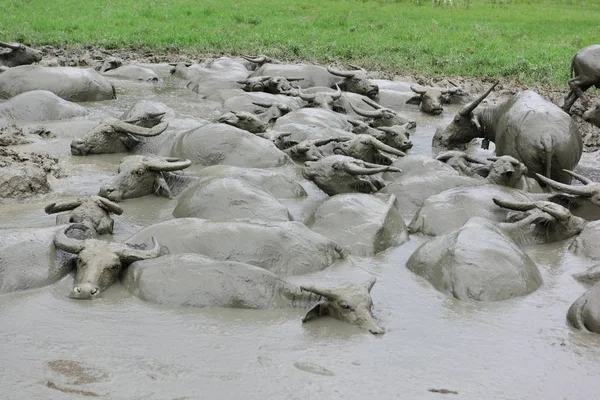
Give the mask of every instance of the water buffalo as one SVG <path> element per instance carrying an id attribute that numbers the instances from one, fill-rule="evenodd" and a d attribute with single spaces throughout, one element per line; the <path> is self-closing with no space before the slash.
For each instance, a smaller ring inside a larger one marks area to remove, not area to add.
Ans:
<path id="1" fill-rule="evenodd" d="M 289 79 L 304 78 L 298 82 L 302 89 L 318 86 L 331 87 L 341 79 L 329 73 L 326 68 L 314 65 L 302 64 L 281 64 L 265 63 L 249 75 L 250 77 L 263 76 L 281 76 Z"/>
<path id="2" fill-rule="evenodd" d="M 203 96 L 207 96 L 218 90 L 227 89 L 240 89 L 244 86 L 238 82 L 247 78 L 250 73 L 242 62 L 228 58 L 223 57 L 207 63 L 206 67 L 197 68 L 195 75 L 190 77 L 186 87 Z"/>
<path id="3" fill-rule="evenodd" d="M 73 256 L 55 247 L 54 242 L 55 236 L 58 231 L 63 230 L 68 226 L 54 227 L 40 228 L 6 228 L 0 229 L 0 283 L 0 293 L 5 293 L 36 288 L 51 284 L 61 279 L 73 270 L 75 265 Z M 86 228 L 80 231 L 72 230 L 68 235 L 77 236 L 81 239 L 94 238 L 94 231 Z"/>
<path id="4" fill-rule="evenodd" d="M 497 156 L 509 155 L 524 163 L 528 170 L 528 175 L 532 177 L 537 173 L 564 183 L 570 183 L 571 177 L 563 172 L 563 168 L 572 169 L 578 164 L 583 149 L 582 138 L 576 124 L 571 117 L 557 106 L 544 99 L 538 94 L 530 90 L 519 92 L 500 104 L 476 108 L 494 88 L 496 83 L 476 100 L 462 108 L 451 123 L 443 130 L 438 130 L 433 137 L 433 146 L 452 147 L 465 143 L 479 137 L 495 143 Z"/>
<path id="5" fill-rule="evenodd" d="M 452 296 L 459 300 L 500 301 L 527 295 L 539 288 L 543 281 L 537 266 L 518 245 L 491 221 L 481 218 L 471 218 L 465 225 L 421 245 L 411 256 L 407 262 L 408 269 L 426 279 L 439 291 Z"/>
<path id="6" fill-rule="evenodd" d="M 372 176 L 385 171 L 394 172 L 402 172 L 398 168 L 373 164 L 342 155 L 332 155 L 313 162 L 307 161 L 302 171 L 302 175 L 306 178 L 314 182 L 322 191 L 331 196 L 338 194 L 358 192 L 365 193 L 372 193 L 378 191 L 386 185 L 382 180 Z"/>
<path id="7" fill-rule="evenodd" d="M 18 43 L 12 43 L 0 42 L 0 47 L 8 49 L 8 51 L 0 52 L 0 67 L 14 67 L 22 65 L 29 65 L 41 61 L 42 57 L 42 52 L 38 50 L 28 47 Z"/>
<path id="8" fill-rule="evenodd" d="M 580 234 L 589 222 L 582 218 L 574 215 L 566 208 L 554 202 L 544 201 L 514 202 L 492 198 L 493 202 L 498 206 L 506 209 L 520 212 L 520 215 L 513 215 L 509 217 L 510 222 L 522 222 L 528 219 L 531 221 L 526 224 L 535 226 L 533 232 L 526 232 L 525 235 L 532 236 L 530 242 L 539 243 L 547 243 L 564 240 Z"/>
<path id="9" fill-rule="evenodd" d="M 566 97 L 562 108 L 565 112 L 569 112 L 577 98 L 581 98 L 583 104 L 586 109 L 590 101 L 584 92 L 592 86 L 600 87 L 600 45 L 591 45 L 580 50 L 573 56 L 571 63 L 570 75 L 571 77 L 568 81 L 570 91 Z"/>
<path id="10" fill-rule="evenodd" d="M 567 313 L 567 319 L 570 324 L 577 329 L 588 332 L 600 333 L 600 283 L 596 283 L 572 304 Z"/>
<path id="11" fill-rule="evenodd" d="M 199 179 L 199 182 L 216 178 L 234 178 L 244 180 L 266 191 L 279 199 L 303 198 L 307 196 L 305 189 L 300 184 L 297 180 L 281 173 L 266 169 L 260 168 L 242 168 L 233 166 L 221 165 L 216 165 L 201 169 L 196 175 Z"/>
<path id="12" fill-rule="evenodd" d="M 333 153 L 349 156 L 370 163 L 386 165 L 391 165 L 393 160 L 383 153 L 387 153 L 399 157 L 405 156 L 407 154 L 393 147 L 389 146 L 376 138 L 367 134 L 362 135 L 357 135 L 349 140 L 335 142 L 333 146 Z"/>
<path id="13" fill-rule="evenodd" d="M 272 94 L 284 94 L 293 89 L 292 82 L 295 82 L 303 80 L 303 78 L 287 78 L 280 76 L 273 77 L 271 76 L 253 76 L 236 82 L 243 85 L 242 90 L 249 92 L 264 92 Z"/>
<path id="14" fill-rule="evenodd" d="M 70 67 L 45 67 L 34 65 L 26 65 L 11 68 L 0 75 L 0 98 L 10 98 L 18 94 L 33 90 L 47 90 L 68 101 L 83 102 L 92 101 L 111 100 L 116 98 L 115 88 L 107 79 L 92 69 L 85 69 Z"/>
<path id="15" fill-rule="evenodd" d="M 151 69 L 134 64 L 124 65 L 119 61 L 112 59 L 106 61 L 96 69 L 99 73 L 105 76 L 116 78 L 135 80 L 150 82 L 158 82 L 159 78 L 155 72 Z"/>
<path id="16" fill-rule="evenodd" d="M 193 217 L 216 221 L 224 221 L 238 219 L 250 219 L 280 221 L 289 221 L 293 219 L 288 209 L 276 199 L 273 195 L 250 183 L 241 179 L 231 178 L 215 178 L 211 179 L 204 179 L 183 191 L 179 197 L 177 205 L 173 212 L 173 216 L 177 218 Z"/>
<path id="17" fill-rule="evenodd" d="M 596 206 L 600 206 L 600 183 L 594 182 L 580 174 L 565 169 L 564 173 L 571 177 L 572 177 L 581 182 L 584 185 L 571 185 L 555 181 L 538 174 L 537 177 L 539 179 L 547 185 L 559 191 L 573 195 L 579 196 L 584 198 L 588 198 L 591 203 Z"/>
<path id="18" fill-rule="evenodd" d="M 111 213 L 118 215 L 123 214 L 123 209 L 117 204 L 105 198 L 93 195 L 95 196 L 82 197 L 66 202 L 48 204 L 45 208 L 45 213 L 50 214 L 60 213 L 68 211 L 68 213 L 58 215 L 56 220 L 58 225 L 72 223 L 76 223 L 85 225 L 100 235 L 105 234 L 112 234 L 113 231 L 114 221 L 110 216 Z"/>
<path id="19" fill-rule="evenodd" d="M 336 92 L 320 92 L 308 94 L 309 93 L 303 93 L 300 87 L 297 87 L 295 91 L 290 94 L 296 95 L 303 100 L 308 102 L 308 106 L 311 107 L 322 108 L 328 110 L 334 111 L 334 102 L 342 97 L 342 92 L 338 85 L 336 88 Z"/>
<path id="20" fill-rule="evenodd" d="M 443 111 L 442 103 L 444 99 L 444 96 L 458 92 L 458 88 L 448 88 L 422 87 L 415 85 L 411 85 L 410 88 L 417 96 L 408 101 L 415 102 L 420 105 L 420 109 L 425 113 L 435 115 L 440 115 Z"/>
<path id="21" fill-rule="evenodd" d="M 331 288 L 314 285 L 297 286 L 287 282 L 271 272 L 259 267 L 239 262 L 215 260 L 198 254 L 165 255 L 156 259 L 139 261 L 130 265 L 122 281 L 126 288 L 134 295 L 146 301 L 169 306 L 239 308 L 258 309 L 297 308 L 309 309 L 302 322 L 328 315 L 345 322 L 356 325 L 374 334 L 384 333 L 383 329 L 376 323 L 371 314 L 372 300 L 369 293 L 376 280 L 372 278 L 363 285 L 342 285 Z"/>
<path id="22" fill-rule="evenodd" d="M 401 245 L 408 240 L 408 232 L 405 224 L 398 212 L 395 195 L 352 193 L 335 195 L 324 201 L 316 210 L 313 217 L 314 221 L 310 226 L 311 229 L 337 242 L 351 254 L 359 256 L 371 256 L 390 247 Z"/>
<path id="23" fill-rule="evenodd" d="M 540 185 L 532 178 L 528 178 L 526 175 L 528 171 L 526 166 L 518 160 L 511 156 L 489 157 L 486 159 L 492 163 L 486 163 L 462 151 L 449 151 L 438 155 L 436 159 L 450 165 L 463 175 L 475 178 L 485 178 L 489 183 L 511 187 L 523 190 L 527 192 L 542 192 Z"/>
<path id="24" fill-rule="evenodd" d="M 86 115 L 88 112 L 85 108 L 79 105 L 63 99 L 51 92 L 46 90 L 33 90 L 19 94 L 0 104 L 0 118 L 5 118 L 11 120 L 30 122 L 38 122 L 69 119 Z"/>
<path id="25" fill-rule="evenodd" d="M 152 128 L 161 123 L 167 120 L 175 118 L 175 114 L 174 110 L 162 103 L 145 100 L 140 100 L 123 113 L 119 118 L 124 122 L 146 128 Z"/>
<path id="26" fill-rule="evenodd" d="M 264 168 L 281 166 L 291 162 L 290 158 L 271 142 L 241 129 L 224 124 L 208 124 L 181 134 L 175 139 L 170 154 L 175 157 L 191 159 L 195 165 L 207 166 L 221 164 L 241 167 Z"/>
<path id="27" fill-rule="evenodd" d="M 179 218 L 147 226 L 125 241 L 129 243 L 147 243 L 153 236 L 172 254 L 194 253 L 201 254 L 223 261 L 235 261 L 248 263 L 268 270 L 280 276 L 302 275 L 322 270 L 346 255 L 346 251 L 333 241 L 311 230 L 300 222 L 284 221 L 239 220 L 235 221 L 211 221 L 195 218 Z"/>
<path id="28" fill-rule="evenodd" d="M 134 147 L 140 143 L 140 138 L 157 136 L 164 132 L 168 127 L 168 123 L 162 123 L 151 128 L 146 128 L 128 123 L 114 118 L 105 120 L 81 137 L 73 140 L 70 145 L 71 149 L 71 154 L 81 156 L 92 154 L 123 153 L 131 151 Z"/>
<path id="29" fill-rule="evenodd" d="M 161 196 L 172 197 L 172 190 L 167 181 L 174 177 L 169 172 L 185 169 L 191 165 L 191 160 L 181 160 L 176 158 L 152 156 L 127 156 L 122 159 L 118 169 L 118 174 L 108 181 L 102 184 L 99 191 L 99 195 L 113 201 L 118 202 L 125 199 L 139 197 L 154 194 Z"/>
<path id="30" fill-rule="evenodd" d="M 374 98 L 379 94 L 379 86 L 368 79 L 366 70 L 362 69 L 346 70 L 340 70 L 328 65 L 327 70 L 330 74 L 345 78 L 337 84 L 342 90 L 359 94 Z"/>
<path id="31" fill-rule="evenodd" d="M 375 111 L 360 109 L 353 105 L 352 102 L 349 102 L 351 109 L 357 114 L 363 117 L 372 119 L 369 123 L 372 127 L 390 127 L 396 125 L 403 125 L 408 123 L 410 128 L 416 128 L 416 121 L 412 119 L 402 116 L 395 111 L 384 107 L 374 102 L 363 99 L 364 102 L 376 109 Z"/>
<path id="32" fill-rule="evenodd" d="M 583 113 L 582 118 L 586 121 L 599 128 L 600 128 L 600 102 L 595 102 L 594 105 L 589 108 Z"/>
<path id="33" fill-rule="evenodd" d="M 161 251 L 159 244 L 152 238 L 155 247 L 149 250 L 141 250 L 127 244 L 110 242 L 94 239 L 77 239 L 69 236 L 69 230 L 73 229 L 86 230 L 87 226 L 79 224 L 72 224 L 63 230 L 59 230 L 54 239 L 55 246 L 63 251 L 77 255 L 75 262 L 77 270 L 73 288 L 70 297 L 74 299 L 91 299 L 96 298 L 116 281 L 123 267 L 133 262 L 158 257 Z"/>

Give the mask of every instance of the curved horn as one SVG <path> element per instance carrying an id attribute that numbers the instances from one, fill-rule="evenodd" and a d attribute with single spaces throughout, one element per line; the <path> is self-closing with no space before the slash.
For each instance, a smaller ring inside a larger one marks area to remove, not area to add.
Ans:
<path id="1" fill-rule="evenodd" d="M 138 136 L 149 137 L 157 136 L 164 132 L 168 128 L 168 123 L 161 123 L 157 125 L 152 128 L 146 128 L 135 125 L 119 120 L 115 120 L 108 123 L 115 129 L 129 134 Z"/>
<path id="2" fill-rule="evenodd" d="M 165 112 L 158 112 L 152 113 L 148 112 L 146 117 L 144 117 L 124 120 L 122 121 L 129 124 L 134 124 L 134 125 L 138 122 L 145 119 L 156 119 L 165 115 L 167 113 Z"/>
<path id="3" fill-rule="evenodd" d="M 123 213 L 123 209 L 117 204 L 103 197 L 99 196 L 94 196 L 95 200 L 99 201 L 101 203 L 101 207 L 105 209 L 105 210 L 109 212 L 117 215 L 121 215 Z"/>
<path id="4" fill-rule="evenodd" d="M 64 251 L 71 253 L 76 254 L 80 252 L 84 249 L 85 245 L 85 241 L 68 237 L 66 233 L 72 229 L 81 229 L 86 231 L 90 228 L 82 224 L 71 224 L 63 230 L 59 230 L 56 234 L 54 239 L 54 243 L 56 247 Z"/>
<path id="5" fill-rule="evenodd" d="M 455 94 L 458 90 L 458 88 L 454 87 L 456 88 L 447 88 L 441 89 L 441 93 L 444 94 Z"/>
<path id="6" fill-rule="evenodd" d="M 0 40 L 0 47 L 3 47 L 8 48 L 12 50 L 24 50 L 25 48 L 25 46 L 17 43 L 9 43 L 1 42 Z"/>
<path id="7" fill-rule="evenodd" d="M 402 170 L 396 167 L 388 166 L 386 166 L 386 172 L 398 172 L 398 173 L 402 172 Z M 380 164 L 376 164 L 367 162 L 363 162 L 363 163 L 366 167 L 373 168 L 380 168 L 381 166 Z"/>
<path id="8" fill-rule="evenodd" d="M 536 173 L 536 177 L 543 182 L 552 187 L 556 189 L 567 193 L 586 197 L 593 196 L 597 191 L 588 186 L 577 186 L 569 185 L 555 181 L 540 174 Z"/>
<path id="9" fill-rule="evenodd" d="M 353 175 L 373 175 L 378 173 L 388 171 L 388 166 L 383 166 L 375 164 L 370 165 L 377 165 L 377 167 L 361 167 L 354 163 L 348 162 L 344 164 L 345 170 L 349 173 Z M 365 165 L 369 165 L 366 162 Z"/>
<path id="10" fill-rule="evenodd" d="M 456 156 L 465 157 L 466 153 L 458 151 L 452 150 L 451 151 L 447 151 L 439 154 L 436 158 L 436 160 L 443 162 L 445 162 L 452 158 Z"/>
<path id="11" fill-rule="evenodd" d="M 499 81 L 497 81 L 484 93 L 477 99 L 472 102 L 468 104 L 459 111 L 459 115 L 465 117 L 471 114 L 476 107 L 492 92 L 494 88 L 498 85 Z"/>
<path id="12" fill-rule="evenodd" d="M 155 171 L 174 171 L 184 169 L 188 167 L 192 164 L 191 160 L 183 160 L 168 158 L 170 159 L 152 159 L 144 161 L 144 163 L 150 170 Z"/>
<path id="13" fill-rule="evenodd" d="M 343 94 L 342 91 L 336 83 L 336 89 L 337 89 L 335 93 L 331 94 L 331 96 L 333 100 L 337 100 L 341 98 L 342 94 Z"/>
<path id="14" fill-rule="evenodd" d="M 350 106 L 355 113 L 361 116 L 371 118 L 377 118 L 381 117 L 383 112 L 379 110 L 374 111 L 364 110 L 357 108 L 349 101 Z"/>
<path id="15" fill-rule="evenodd" d="M 255 57 L 244 55 L 241 56 L 248 61 L 256 63 L 262 63 L 266 61 L 267 57 L 265 56 L 257 56 Z"/>
<path id="16" fill-rule="evenodd" d="M 519 211 L 527 211 L 536 208 L 536 204 L 532 202 L 515 202 L 503 200 L 496 198 L 492 198 L 493 202 L 498 206 L 504 208 Z"/>
<path id="17" fill-rule="evenodd" d="M 593 181 L 581 175 L 570 170 L 563 169 L 563 171 L 579 181 L 585 185 L 589 185 L 590 183 L 594 183 Z"/>
<path id="18" fill-rule="evenodd" d="M 324 288 L 318 289 L 316 287 L 312 286 L 301 286 L 301 291 L 307 291 L 318 295 L 326 298 L 333 301 L 337 299 L 338 297 L 336 294 L 331 291 Z"/>
<path id="19" fill-rule="evenodd" d="M 248 84 L 248 80 L 246 79 L 242 80 L 236 80 L 236 83 L 243 85 L 244 85 Z"/>
<path id="20" fill-rule="evenodd" d="M 47 214 L 60 213 L 58 212 L 68 211 L 72 210 L 78 207 L 83 203 L 80 199 L 76 199 L 68 202 L 58 203 L 52 203 L 47 205 L 44 209 Z"/>
<path id="21" fill-rule="evenodd" d="M 152 236 L 153 248 L 149 250 L 140 250 L 132 248 L 125 244 L 115 243 L 111 246 L 122 262 L 130 263 L 135 261 L 148 259 L 155 258 L 160 256 L 161 250 L 160 246 L 154 237 Z"/>
<path id="22" fill-rule="evenodd" d="M 303 100 L 308 101 L 312 101 L 316 98 L 316 94 L 307 94 L 302 92 L 300 86 L 297 87 L 298 92 L 298 96 Z"/>
<path id="23" fill-rule="evenodd" d="M 327 70 L 330 74 L 342 77 L 351 78 L 356 74 L 356 72 L 348 71 L 344 71 L 336 69 L 330 65 L 327 68 Z"/>
<path id="24" fill-rule="evenodd" d="M 385 107 L 383 107 L 374 101 L 368 98 L 362 98 L 362 101 L 374 108 L 377 109 L 382 109 Z"/>
<path id="25" fill-rule="evenodd" d="M 358 121 L 350 119 L 349 118 L 348 122 L 355 127 L 362 126 L 363 122 L 362 121 Z"/>
<path id="26" fill-rule="evenodd" d="M 538 202 L 537 207 L 542 211 L 561 221 L 565 221 L 569 219 L 572 215 L 566 208 L 560 205 L 555 203 L 547 204 L 544 202 Z"/>
<path id="27" fill-rule="evenodd" d="M 411 85 L 410 88 L 412 91 L 418 94 L 423 95 L 425 94 L 427 90 L 425 89 L 421 89 L 414 85 Z"/>
<path id="28" fill-rule="evenodd" d="M 379 140 L 373 137 L 370 137 L 370 143 L 377 149 L 381 151 L 401 157 L 406 156 L 406 153 L 398 149 L 397 149 L 385 144 Z"/>
<path id="29" fill-rule="evenodd" d="M 269 108 L 273 106 L 273 103 L 263 102 L 252 102 L 252 104 L 257 106 L 265 108 Z"/>
<path id="30" fill-rule="evenodd" d="M 285 77 L 285 79 L 289 82 L 301 81 L 305 79 L 306 78 L 297 78 Z"/>
<path id="31" fill-rule="evenodd" d="M 318 146 L 322 146 L 328 144 L 332 142 L 345 142 L 351 140 L 351 138 L 347 137 L 334 137 L 336 138 L 331 138 L 316 140 L 312 144 L 318 147 Z"/>

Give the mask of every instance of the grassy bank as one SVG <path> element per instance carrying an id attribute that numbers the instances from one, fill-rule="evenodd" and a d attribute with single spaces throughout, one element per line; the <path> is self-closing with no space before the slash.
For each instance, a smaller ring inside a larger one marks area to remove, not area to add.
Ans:
<path id="1" fill-rule="evenodd" d="M 193 53 L 262 53 L 283 59 L 352 62 L 370 69 L 383 69 L 401 73 L 410 73 L 508 78 L 528 83 L 548 84 L 554 86 L 566 85 L 572 55 L 580 48 L 598 41 L 600 33 L 600 1 L 594 0 L 455 0 L 453 8 L 433 7 L 431 0 L 378 1 L 362 0 L 147 0 L 143 1 L 123 0 L 2 0 L 0 4 L 0 40 L 18 41 L 33 45 L 49 44 L 67 47 L 94 45 L 109 48 L 132 48 L 153 51 L 177 51 Z"/>

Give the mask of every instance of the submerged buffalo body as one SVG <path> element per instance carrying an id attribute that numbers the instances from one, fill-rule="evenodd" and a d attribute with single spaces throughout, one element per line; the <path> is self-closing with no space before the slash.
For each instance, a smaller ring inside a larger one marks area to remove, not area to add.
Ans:
<path id="1" fill-rule="evenodd" d="M 331 288 L 313 285 L 297 286 L 287 282 L 271 272 L 259 267 L 239 262 L 215 260 L 198 254 L 180 254 L 168 255 L 152 260 L 139 261 L 131 265 L 124 276 L 123 283 L 132 294 L 146 301 L 171 306 L 264 309 L 287 308 L 302 308 L 308 310 L 302 322 L 323 316 L 329 315 L 339 320 L 356 325 L 374 334 L 385 333 L 375 321 L 371 313 L 372 301 L 369 293 L 376 280 L 372 278 L 361 285 L 343 285 Z"/>
<path id="2" fill-rule="evenodd" d="M 70 102 L 59 97 L 55 94 L 46 90 L 32 90 L 15 96 L 5 102 L 0 104 L 0 118 L 4 118 L 12 120 L 28 122 L 37 122 L 59 120 L 69 119 L 86 115 L 88 112 L 85 108 L 77 104 Z"/>
<path id="3" fill-rule="evenodd" d="M 27 65 L 11 68 L 0 75 L 0 98 L 10 98 L 18 94 L 33 90 L 47 90 L 66 100 L 80 102 L 108 100 L 116 99 L 115 87 L 105 78 L 92 69 L 85 69 L 70 67 L 45 67 L 34 65 Z"/>
<path id="4" fill-rule="evenodd" d="M 216 222 L 194 218 L 181 218 L 152 225 L 143 229 L 127 240 L 128 243 L 148 242 L 152 236 L 172 254 L 194 253 L 201 254 L 223 261 L 228 260 L 248 263 L 268 270 L 282 276 L 300 275 L 323 270 L 346 254 L 337 243 L 313 231 L 300 222 L 274 221 L 232 221 Z"/>

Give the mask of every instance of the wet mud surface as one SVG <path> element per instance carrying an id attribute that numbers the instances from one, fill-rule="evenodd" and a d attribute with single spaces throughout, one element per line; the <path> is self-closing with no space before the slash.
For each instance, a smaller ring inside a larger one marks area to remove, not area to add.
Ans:
<path id="1" fill-rule="evenodd" d="M 118 282 L 95 301 L 78 301 L 66 298 L 74 283 L 71 275 L 53 285 L 27 291 L 0 295 L 0 392 L 11 398 L 199 399 L 204 398 L 242 399 L 371 398 L 394 399 L 566 399 L 595 398 L 599 392 L 600 336 L 575 330 L 566 323 L 566 310 L 589 286 L 574 279 L 572 275 L 586 270 L 593 264 L 566 251 L 570 241 L 526 247 L 527 254 L 538 264 L 544 283 L 536 292 L 524 297 L 493 303 L 459 301 L 439 293 L 424 279 L 410 272 L 404 264 L 426 237 L 413 234 L 408 242 L 368 258 L 351 257 L 321 272 L 289 279 L 297 285 L 313 282 L 362 282 L 371 274 L 379 279 L 371 292 L 376 320 L 387 329 L 385 335 L 375 336 L 332 318 L 323 318 L 304 324 L 300 321 L 306 310 L 177 309 L 149 304 L 133 296 Z M 151 55 L 142 60 L 163 63 L 152 66 L 162 80 L 156 83 L 109 79 L 117 87 L 117 101 L 85 103 L 91 114 L 71 121 L 24 125 L 25 130 L 47 129 L 54 135 L 47 137 L 31 135 L 32 142 L 9 147 L 13 151 L 42 153 L 59 159 L 64 175 L 50 181 L 52 190 L 25 200 L 0 199 L 0 228 L 55 226 L 55 216 L 44 214 L 44 205 L 67 198 L 97 193 L 100 183 L 114 175 L 122 154 L 72 157 L 68 147 L 72 139 L 106 117 L 118 117 L 139 99 L 164 102 L 182 117 L 213 119 L 219 114 L 210 108 L 200 106 L 199 96 L 185 88 L 185 81 L 170 76 L 167 62 L 180 60 Z M 170 219 L 177 200 L 151 196 L 123 201 L 124 215 L 115 216 L 114 241 L 123 240 L 143 227 Z M 431 140 L 436 128 L 450 123 L 459 106 L 450 106 L 438 117 L 415 114 L 418 124 L 410 154 L 432 155 Z M 577 169 L 593 179 L 600 177 L 600 162 L 594 152 L 585 153 Z M 303 182 L 311 201 L 317 204 L 324 199 L 315 187 Z M 305 210 L 292 204 L 288 207 L 296 220 L 306 220 Z M 54 54 L 58 57 L 72 58 L 74 53 Z M 482 157 L 493 153 L 478 149 Z"/>

